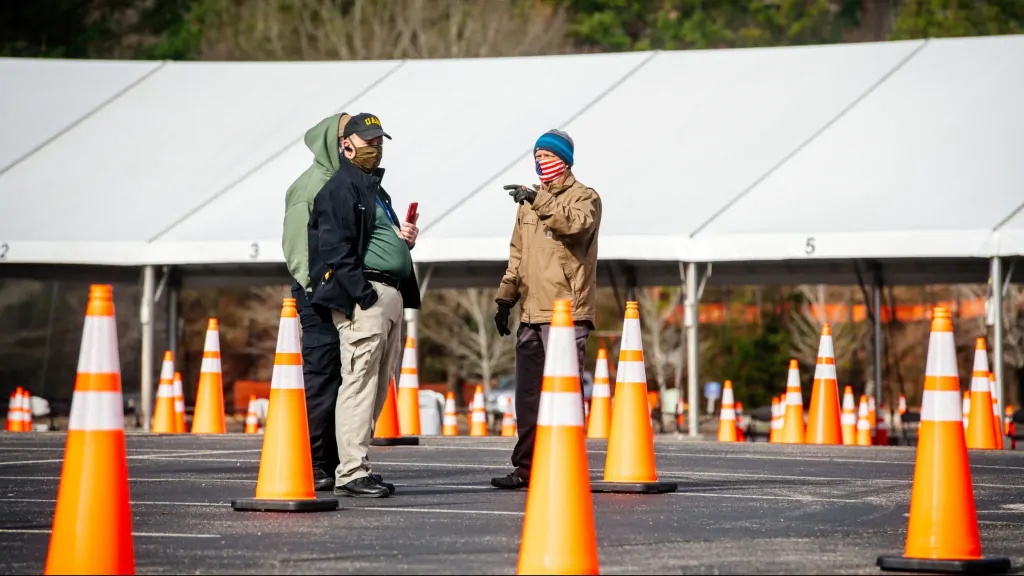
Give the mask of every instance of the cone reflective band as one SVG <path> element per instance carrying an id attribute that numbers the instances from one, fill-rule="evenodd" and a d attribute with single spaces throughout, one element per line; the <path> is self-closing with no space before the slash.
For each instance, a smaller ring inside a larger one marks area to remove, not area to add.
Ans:
<path id="1" fill-rule="evenodd" d="M 259 426 L 257 413 L 256 412 L 256 400 L 255 395 L 250 395 L 247 410 L 244 433 L 247 434 L 257 434 Z"/>
<path id="2" fill-rule="evenodd" d="M 173 353 L 169 350 L 164 353 L 152 425 L 152 433 L 177 433 L 177 427 L 174 403 L 174 393 L 173 389 L 174 367 Z"/>
<path id="3" fill-rule="evenodd" d="M 420 444 L 417 436 L 401 436 L 400 421 L 395 383 L 393 376 L 388 383 L 389 390 L 380 414 L 375 424 L 372 438 L 370 444 L 374 446 L 411 446 Z"/>
<path id="4" fill-rule="evenodd" d="M 617 372 L 610 433 L 607 448 L 603 481 L 591 483 L 592 491 L 599 492 L 653 493 L 674 492 L 678 486 L 677 482 L 659 481 L 657 477 L 653 441 L 653 436 L 642 343 L 638 302 L 627 302 L 624 319 Z"/>
<path id="5" fill-rule="evenodd" d="M 876 564 L 884 570 L 903 571 L 926 571 L 936 573 L 1005 573 L 1011 567 L 1008 558 L 983 558 L 967 451 L 961 419 L 960 386 L 955 344 L 949 310 L 944 307 L 936 307 L 933 314 L 926 364 L 919 431 L 905 550 L 903 556 L 880 556 Z"/>
<path id="6" fill-rule="evenodd" d="M 176 433 L 186 433 L 186 422 L 185 405 L 182 379 L 180 372 L 175 372 L 173 383 L 173 392 L 175 413 Z"/>
<path id="7" fill-rule="evenodd" d="M 805 442 L 809 444 L 842 444 L 842 437 L 840 403 L 835 361 L 834 345 L 830 325 L 826 322 L 822 327 L 806 428 Z"/>
<path id="8" fill-rule="evenodd" d="M 400 431 L 403 436 L 417 436 L 421 434 L 418 374 L 415 340 L 409 336 L 406 340 L 398 384 L 398 407 L 400 426 Z"/>
<path id="9" fill-rule="evenodd" d="M 725 380 L 723 384 L 718 435 L 718 442 L 737 442 L 737 438 L 735 422 L 736 418 L 733 389 L 731 380 Z"/>
<path id="10" fill-rule="evenodd" d="M 286 298 L 283 302 L 265 427 L 255 497 L 251 499 L 236 499 L 231 501 L 232 509 L 240 511 L 272 511 L 305 512 L 337 510 L 339 503 L 335 498 L 317 499 L 314 488 L 305 396 L 298 317 L 294 298 Z"/>
<path id="11" fill-rule="evenodd" d="M 994 373 L 990 372 L 988 376 L 990 387 L 990 394 L 992 399 L 993 421 L 993 425 L 996 444 L 996 449 L 1004 450 L 1004 442 L 1001 423 L 1001 420 L 998 408 L 998 400 L 996 396 L 996 386 Z"/>
<path id="12" fill-rule="evenodd" d="M 488 434 L 485 407 L 482 386 L 476 385 L 470 416 L 470 436 L 487 436 Z"/>
<path id="13" fill-rule="evenodd" d="M 209 318 L 200 373 L 200 377 L 193 417 L 192 434 L 226 434 L 226 424 L 224 408 L 221 356 L 219 333 L 219 324 L 217 318 Z"/>
<path id="14" fill-rule="evenodd" d="M 786 393 L 785 413 L 783 429 L 780 438 L 780 443 L 804 443 L 805 437 L 804 417 L 802 395 L 800 383 L 799 366 L 797 360 L 791 359 L 789 365 Z"/>
<path id="15" fill-rule="evenodd" d="M 125 441 L 118 341 L 111 286 L 93 285 L 90 290 L 69 420 L 65 451 L 44 574 L 134 574 L 135 567 Z"/>
<path id="16" fill-rule="evenodd" d="M 904 395 L 900 393 L 898 403 L 898 414 L 902 415 L 906 414 L 907 408 L 906 399 Z"/>
<path id="17" fill-rule="evenodd" d="M 997 447 L 996 432 L 993 422 L 991 385 L 989 381 L 989 376 L 987 352 L 984 338 L 977 338 L 976 342 L 975 355 L 970 392 L 970 408 L 968 418 L 968 425 L 965 435 L 966 446 L 970 449 L 993 449 Z"/>
<path id="18" fill-rule="evenodd" d="M 597 543 L 583 424 L 584 413 L 574 329 L 569 300 L 555 301 L 546 345 L 543 378 L 535 434 L 535 443 L 517 569 L 518 574 L 599 574 Z"/>
<path id="19" fill-rule="evenodd" d="M 589 417 L 587 425 L 587 438 L 596 439 L 606 439 L 610 435 L 612 406 L 608 364 L 607 350 L 601 347 L 598 352 L 594 375 L 591 397 L 591 403 Z"/>
<path id="20" fill-rule="evenodd" d="M 453 392 L 448 392 L 446 398 L 443 419 L 442 435 L 447 436 L 458 436 L 458 423 L 456 409 L 455 398 Z"/>
<path id="21" fill-rule="evenodd" d="M 510 402 L 506 407 L 503 415 L 501 431 L 500 435 L 503 437 L 510 437 L 515 436 L 517 432 L 515 419 L 512 413 L 512 407 Z"/>
<path id="22" fill-rule="evenodd" d="M 969 424 L 970 402 L 970 396 L 969 392 L 964 392 L 962 399 L 961 408 L 962 424 L 966 433 Z"/>

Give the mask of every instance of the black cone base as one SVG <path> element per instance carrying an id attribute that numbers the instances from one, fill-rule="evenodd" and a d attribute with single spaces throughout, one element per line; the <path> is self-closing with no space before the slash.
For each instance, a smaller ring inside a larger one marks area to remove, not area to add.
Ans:
<path id="1" fill-rule="evenodd" d="M 913 558 L 901 556 L 879 556 L 876 562 L 877 566 L 884 571 L 913 572 L 959 574 L 1006 574 L 1011 568 L 1011 563 L 1009 559 L 1004 557 L 993 557 L 970 560 L 944 560 Z"/>
<path id="2" fill-rule="evenodd" d="M 615 482 L 591 481 L 591 488 L 592 492 L 603 493 L 633 493 L 654 494 L 674 492 L 678 489 L 678 483 L 669 481 L 645 482 Z"/>
<path id="3" fill-rule="evenodd" d="M 419 445 L 419 438 L 414 436 L 401 436 L 403 437 L 391 438 L 372 438 L 370 444 L 372 446 L 415 446 Z"/>
<path id="4" fill-rule="evenodd" d="M 251 499 L 233 499 L 230 504 L 235 511 L 272 511 L 295 512 L 308 512 L 331 511 L 339 508 L 339 502 L 336 498 L 295 500 L 278 500 L 249 498 Z"/>

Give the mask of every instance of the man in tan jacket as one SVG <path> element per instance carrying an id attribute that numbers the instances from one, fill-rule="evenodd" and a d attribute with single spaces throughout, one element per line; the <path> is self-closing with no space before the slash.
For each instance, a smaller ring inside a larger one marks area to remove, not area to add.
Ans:
<path id="1" fill-rule="evenodd" d="M 511 308 L 520 301 L 522 312 L 516 340 L 515 405 L 519 438 L 511 458 L 515 470 L 506 476 L 491 479 L 492 486 L 505 489 L 523 488 L 529 484 L 545 359 L 544 349 L 555 300 L 568 299 L 572 304 L 581 379 L 581 386 L 587 338 L 594 325 L 598 236 L 602 207 L 598 194 L 575 179 L 572 173 L 574 143 L 566 132 L 551 130 L 540 137 L 535 145 L 536 170 L 541 182 L 540 186 L 509 185 L 504 187 L 519 206 L 510 246 L 509 264 L 498 290 L 495 321 L 500 336 L 510 335 L 508 323 Z"/>

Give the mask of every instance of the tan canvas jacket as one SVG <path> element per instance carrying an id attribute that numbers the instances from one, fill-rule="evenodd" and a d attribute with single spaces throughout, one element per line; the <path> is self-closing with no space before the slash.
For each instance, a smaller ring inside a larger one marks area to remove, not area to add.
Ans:
<path id="1" fill-rule="evenodd" d="M 550 323 L 554 300 L 571 299 L 574 320 L 594 322 L 597 269 L 598 235 L 602 211 L 601 201 L 596 191 L 578 182 L 570 172 L 562 185 L 541 185 L 532 204 L 525 202 L 519 206 L 511 241 L 508 268 L 500 283 L 496 300 L 511 305 L 522 301 L 521 323 Z"/>

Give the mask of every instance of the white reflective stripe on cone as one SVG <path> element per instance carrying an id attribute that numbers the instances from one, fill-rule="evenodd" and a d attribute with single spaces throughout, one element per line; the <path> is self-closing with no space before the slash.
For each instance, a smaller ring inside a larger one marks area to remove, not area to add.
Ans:
<path id="1" fill-rule="evenodd" d="M 963 418 L 960 391 L 937 391 L 925 390 L 923 396 L 920 420 L 936 422 L 962 422 Z"/>
<path id="2" fill-rule="evenodd" d="M 852 396 L 845 396 L 843 401 L 842 408 L 844 410 L 856 411 L 856 407 L 855 402 Z"/>
<path id="3" fill-rule="evenodd" d="M 833 338 L 831 335 L 821 335 L 819 343 L 819 347 L 817 357 L 820 358 L 835 358 Z"/>
<path id="4" fill-rule="evenodd" d="M 202 360 L 200 373 L 221 373 L 221 358 L 203 358 Z"/>
<path id="5" fill-rule="evenodd" d="M 219 339 L 219 330 L 207 330 L 204 346 L 204 351 L 210 352 L 215 351 L 220 352 Z"/>
<path id="6" fill-rule="evenodd" d="M 301 353 L 301 345 L 300 332 L 298 318 L 282 317 L 280 321 L 276 352 L 281 353 Z"/>
<path id="7" fill-rule="evenodd" d="M 987 376 L 985 377 L 976 377 L 972 378 L 971 387 L 971 392 L 991 392 L 991 388 Z"/>
<path id="8" fill-rule="evenodd" d="M 447 415 L 449 416 L 445 416 L 443 420 L 443 424 L 447 426 L 452 425 L 456 425 L 457 423 L 457 417 L 455 416 Z"/>
<path id="9" fill-rule="evenodd" d="M 417 364 L 416 349 L 413 347 L 406 347 L 403 352 L 403 356 L 402 365 L 403 368 L 416 368 Z"/>
<path id="10" fill-rule="evenodd" d="M 304 389 L 302 365 L 274 365 L 272 376 L 271 389 Z"/>
<path id="11" fill-rule="evenodd" d="M 124 431 L 124 408 L 121 392 L 97 391 L 74 391 L 69 421 L 68 430 L 87 431 Z"/>
<path id="12" fill-rule="evenodd" d="M 726 409 L 721 409 L 720 418 L 722 420 L 735 420 L 736 415 L 734 409 Z"/>
<path id="13" fill-rule="evenodd" d="M 418 374 L 401 374 L 399 378 L 399 382 L 398 386 L 401 390 L 401 388 L 413 388 L 418 389 Z"/>
<path id="14" fill-rule="evenodd" d="M 163 361 L 161 369 L 160 380 L 165 381 L 169 384 L 172 382 L 174 374 L 174 366 L 172 361 Z"/>
<path id="15" fill-rule="evenodd" d="M 841 417 L 841 423 L 844 425 L 855 425 L 857 421 L 856 415 L 850 414 L 843 414 Z"/>
<path id="16" fill-rule="evenodd" d="M 644 363 L 635 361 L 621 361 L 618 366 L 618 370 L 616 380 L 617 383 L 642 383 L 646 384 L 646 372 Z"/>
<path id="17" fill-rule="evenodd" d="M 595 381 L 602 378 L 607 379 L 609 376 L 609 371 L 607 359 L 603 358 L 599 358 L 596 365 L 595 369 L 594 376 Z"/>
<path id="18" fill-rule="evenodd" d="M 721 405 L 730 405 L 734 403 L 734 396 L 732 388 L 725 388 L 722 392 Z"/>
<path id="19" fill-rule="evenodd" d="M 639 319 L 633 318 L 624 319 L 622 337 L 620 346 L 620 350 L 642 350 L 642 344 L 641 329 Z"/>
<path id="20" fill-rule="evenodd" d="M 486 422 L 486 415 L 484 411 L 478 410 L 474 410 L 472 413 L 472 422 Z"/>
<path id="21" fill-rule="evenodd" d="M 592 398 L 601 398 L 610 397 L 610 384 L 597 384 L 595 383 L 592 388 Z"/>
<path id="22" fill-rule="evenodd" d="M 181 413 L 185 412 L 185 405 L 184 401 L 175 401 L 175 409 L 176 413 Z"/>
<path id="23" fill-rule="evenodd" d="M 168 383 L 158 385 L 157 398 L 165 398 L 169 397 L 174 398 L 173 387 Z"/>
<path id="24" fill-rule="evenodd" d="M 870 428 L 870 424 L 865 416 L 864 418 L 859 419 L 857 423 L 857 430 L 867 430 Z"/>
<path id="25" fill-rule="evenodd" d="M 802 396 L 801 392 L 786 392 L 786 405 L 789 406 L 797 405 L 798 406 L 802 406 Z"/>
<path id="26" fill-rule="evenodd" d="M 986 350 L 975 350 L 975 356 L 973 368 L 973 372 L 984 372 L 984 376 L 987 381 L 988 367 L 987 354 Z"/>
<path id="27" fill-rule="evenodd" d="M 584 418 L 581 396 L 579 392 L 542 392 L 541 396 L 537 422 L 537 426 L 575 426 L 582 427 Z"/>
<path id="28" fill-rule="evenodd" d="M 574 377 L 580 374 L 576 351 L 575 330 L 571 327 L 562 327 L 552 326 L 549 330 L 547 340 L 544 349 L 549 352 L 546 356 L 543 372 L 543 376 Z"/>
<path id="29" fill-rule="evenodd" d="M 926 376 L 935 376 L 958 377 L 959 373 L 957 367 L 954 337 L 952 332 L 931 332 L 929 342 L 926 365 Z"/>
<path id="30" fill-rule="evenodd" d="M 817 364 L 815 369 L 814 380 L 831 380 L 833 381 L 837 380 L 836 366 L 833 364 Z"/>
<path id="31" fill-rule="evenodd" d="M 113 316 L 90 316 L 86 315 L 77 372 L 84 373 L 120 373 L 120 368 L 116 324 Z"/>

